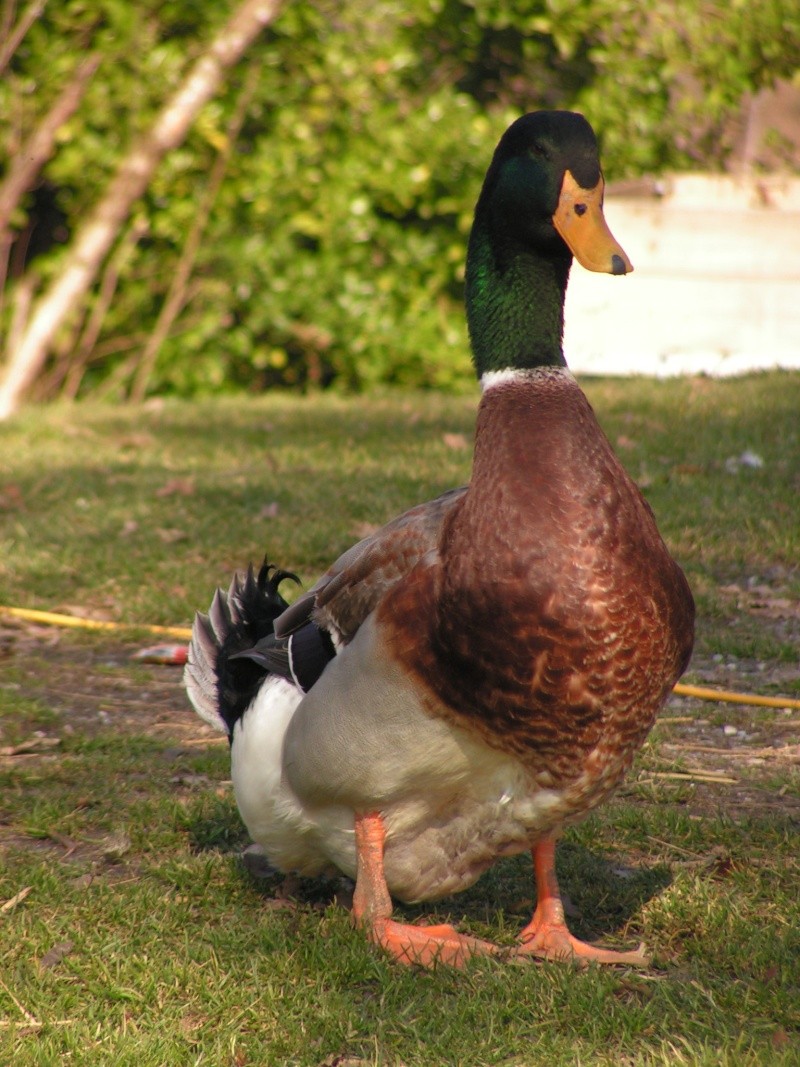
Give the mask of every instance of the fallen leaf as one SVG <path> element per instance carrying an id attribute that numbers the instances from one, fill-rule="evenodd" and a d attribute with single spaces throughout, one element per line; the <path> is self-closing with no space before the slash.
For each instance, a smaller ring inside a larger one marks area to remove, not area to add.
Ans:
<path id="1" fill-rule="evenodd" d="M 172 495 L 178 495 L 189 496 L 194 494 L 195 490 L 194 478 L 186 478 L 176 477 L 168 481 L 155 492 L 156 497 L 166 497 Z"/>
<path id="2" fill-rule="evenodd" d="M 180 1020 L 179 1025 L 181 1030 L 185 1036 L 190 1038 L 207 1023 L 207 1017 L 190 1014 L 186 1014 Z"/>
<path id="3" fill-rule="evenodd" d="M 136 450 L 144 448 L 154 443 L 155 439 L 154 435 L 148 432 L 134 432 L 123 436 L 119 438 L 118 443 L 120 449 L 131 449 Z"/>
<path id="4" fill-rule="evenodd" d="M 139 523 L 135 520 L 126 520 L 119 534 L 124 537 L 132 534 L 138 531 L 139 527 Z"/>
<path id="5" fill-rule="evenodd" d="M 72 941 L 64 941 L 53 946 L 39 961 L 39 968 L 42 970 L 47 970 L 57 965 L 66 956 L 71 952 L 74 946 Z"/>
<path id="6" fill-rule="evenodd" d="M 446 433 L 442 435 L 442 440 L 446 447 L 456 451 L 466 450 L 468 447 L 468 442 L 466 436 L 462 433 Z"/>
<path id="7" fill-rule="evenodd" d="M 184 531 L 172 528 L 158 528 L 154 531 L 163 543 L 170 544 L 188 539 L 188 534 Z"/>
<path id="8" fill-rule="evenodd" d="M 789 1043 L 789 1036 L 786 1030 L 782 1027 L 778 1027 L 773 1033 L 771 1037 L 771 1043 L 776 1050 L 785 1048 Z"/>
<path id="9" fill-rule="evenodd" d="M 279 506 L 277 502 L 273 501 L 262 507 L 258 513 L 258 518 L 267 519 L 276 518 L 279 513 Z"/>
<path id="10" fill-rule="evenodd" d="M 20 510 L 24 508 L 24 500 L 22 492 L 19 486 L 13 483 L 9 483 L 0 488 L 0 510 Z"/>
<path id="11" fill-rule="evenodd" d="M 94 875 L 87 872 L 73 879 L 70 883 L 72 888 L 81 891 L 89 888 L 92 884 L 94 880 Z"/>
<path id="12" fill-rule="evenodd" d="M 12 897 L 0 905 L 0 913 L 5 913 L 10 911 L 25 899 L 33 889 L 29 886 L 24 888 Z"/>
<path id="13" fill-rule="evenodd" d="M 723 855 L 715 858 L 710 865 L 710 872 L 712 877 L 719 879 L 724 879 L 730 875 L 735 869 L 735 864 L 729 855 Z"/>

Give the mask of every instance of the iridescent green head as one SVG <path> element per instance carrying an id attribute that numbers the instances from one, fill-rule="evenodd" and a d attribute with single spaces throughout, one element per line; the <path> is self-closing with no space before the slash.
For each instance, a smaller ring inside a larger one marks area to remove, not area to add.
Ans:
<path id="1" fill-rule="evenodd" d="M 562 347 L 564 297 L 573 254 L 586 269 L 624 275 L 634 268 L 610 232 L 602 214 L 603 180 L 595 135 L 589 123 L 578 113 L 563 111 L 539 111 L 524 116 L 511 125 L 498 143 L 477 204 L 467 257 L 466 288 L 467 315 L 475 365 L 480 377 L 487 371 L 565 364 Z"/>

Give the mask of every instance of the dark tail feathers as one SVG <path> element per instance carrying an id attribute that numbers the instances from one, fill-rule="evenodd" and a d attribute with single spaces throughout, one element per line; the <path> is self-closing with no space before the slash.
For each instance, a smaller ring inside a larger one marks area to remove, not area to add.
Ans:
<path id="1" fill-rule="evenodd" d="M 245 576 L 236 575 L 227 593 L 217 590 L 207 615 L 198 613 L 195 619 L 184 678 L 185 687 L 195 710 L 209 724 L 231 735 L 235 724 L 252 701 L 264 677 L 265 669 L 251 658 L 239 656 L 273 633 L 274 620 L 289 606 L 278 590 L 284 580 L 300 581 L 293 573 L 279 569 L 265 560 L 256 578 L 251 564 Z"/>

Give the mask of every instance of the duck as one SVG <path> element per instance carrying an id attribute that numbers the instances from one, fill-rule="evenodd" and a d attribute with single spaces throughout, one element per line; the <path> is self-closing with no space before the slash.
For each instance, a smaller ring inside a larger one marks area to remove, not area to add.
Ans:
<path id="1" fill-rule="evenodd" d="M 695 607 L 687 580 L 660 535 L 652 509 L 621 464 L 563 353 L 564 301 L 573 258 L 590 271 L 625 276 L 633 267 L 603 218 L 604 182 L 595 132 L 583 115 L 568 111 L 535 111 L 512 122 L 495 149 L 476 205 L 467 253 L 465 294 L 470 347 L 480 387 L 470 482 L 409 509 L 345 551 L 313 585 L 290 603 L 279 590 L 296 576 L 269 563 L 238 575 L 195 620 L 184 677 L 188 695 L 199 716 L 229 736 L 234 793 L 244 825 L 276 869 L 310 877 L 336 871 L 354 879 L 353 918 L 368 939 L 401 964 L 462 966 L 475 956 L 509 956 L 629 965 L 647 964 L 644 948 L 620 950 L 579 940 L 567 927 L 555 866 L 556 844 L 566 828 L 582 820 L 619 786 L 692 653 Z M 468 888 L 501 857 L 523 852 L 532 854 L 536 907 L 511 950 L 453 927 L 406 922 L 394 917 L 394 902 L 433 901 Z"/>

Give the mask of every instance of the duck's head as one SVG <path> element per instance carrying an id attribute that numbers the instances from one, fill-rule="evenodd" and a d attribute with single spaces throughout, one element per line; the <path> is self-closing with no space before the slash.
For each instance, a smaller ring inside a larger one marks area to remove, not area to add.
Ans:
<path id="1" fill-rule="evenodd" d="M 602 214 L 604 183 L 594 131 L 581 114 L 565 111 L 539 111 L 521 117 L 509 127 L 497 146 L 477 204 L 467 260 L 467 309 L 474 354 L 479 372 L 510 366 L 531 366 L 564 362 L 561 346 L 564 294 L 573 255 L 588 270 L 618 275 L 629 273 L 634 267 L 610 231 Z"/>

